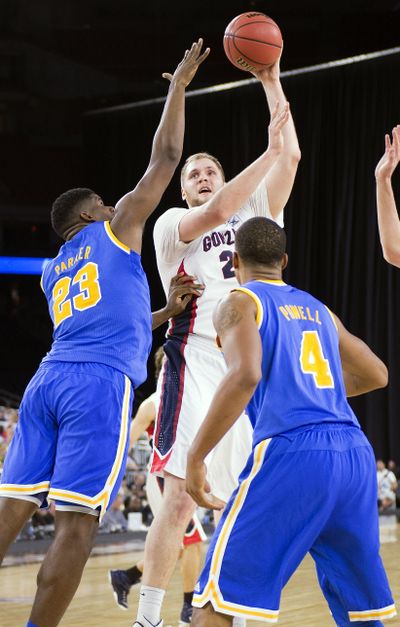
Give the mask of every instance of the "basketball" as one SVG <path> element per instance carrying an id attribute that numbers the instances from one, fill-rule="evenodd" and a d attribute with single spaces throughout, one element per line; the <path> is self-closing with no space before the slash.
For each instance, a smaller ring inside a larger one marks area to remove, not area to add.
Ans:
<path id="1" fill-rule="evenodd" d="M 240 69 L 250 72 L 256 70 L 260 70 L 274 63 L 278 58 L 281 52 L 282 46 L 282 36 L 278 25 L 269 17 L 263 13 L 253 12 L 248 12 L 239 15 L 232 20 L 228 25 L 225 31 L 223 41 L 224 49 L 227 56 L 231 63 Z"/>

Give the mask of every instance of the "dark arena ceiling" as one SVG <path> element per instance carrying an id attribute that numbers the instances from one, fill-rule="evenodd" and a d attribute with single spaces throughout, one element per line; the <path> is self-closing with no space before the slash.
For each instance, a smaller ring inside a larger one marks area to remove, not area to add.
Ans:
<path id="1" fill-rule="evenodd" d="M 241 0 L 217 1 L 148 0 L 143 2 L 133 0 L 0 0 L 0 137 L 3 152 L 0 158 L 0 218 L 15 216 L 18 220 L 27 214 L 22 209 L 15 215 L 14 207 L 39 207 L 45 205 L 82 170 L 80 149 L 82 114 L 89 110 L 161 96 L 167 91 L 161 72 L 172 71 L 187 47 L 201 35 L 211 50 L 210 56 L 195 78 L 194 89 L 249 76 L 230 65 L 223 52 L 222 37 L 226 25 L 237 14 L 250 10 L 262 11 L 275 19 L 281 28 L 284 39 L 283 71 L 396 46 L 399 40 L 400 0 L 352 0 L 330 3 L 320 0 Z M 43 177 L 44 170 L 48 174 L 44 185 Z"/>

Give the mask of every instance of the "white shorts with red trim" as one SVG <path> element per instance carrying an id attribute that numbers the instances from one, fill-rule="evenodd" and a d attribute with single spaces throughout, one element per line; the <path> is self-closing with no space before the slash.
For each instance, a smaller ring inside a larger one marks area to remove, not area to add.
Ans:
<path id="1" fill-rule="evenodd" d="M 153 441 L 153 453 L 150 468 L 152 473 L 162 475 L 166 472 L 182 479 L 186 476 L 187 453 L 205 417 L 216 390 L 226 371 L 226 364 L 222 354 L 217 350 L 206 350 L 199 341 L 199 345 L 186 344 L 174 338 L 167 340 L 164 346 L 165 358 L 162 371 L 158 381 L 158 391 L 160 400 Z M 246 462 L 251 450 L 251 429 L 248 417 L 242 416 L 213 452 L 206 459 L 212 491 L 215 495 L 227 500 L 237 484 L 237 479 Z M 216 467 L 212 469 L 214 456 Z"/>

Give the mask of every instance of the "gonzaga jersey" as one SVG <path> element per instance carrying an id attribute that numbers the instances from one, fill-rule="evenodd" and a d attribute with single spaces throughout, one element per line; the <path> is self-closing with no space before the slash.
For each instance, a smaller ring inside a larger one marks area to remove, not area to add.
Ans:
<path id="1" fill-rule="evenodd" d="M 141 265 L 140 256 L 117 239 L 108 222 L 95 222 L 87 226 L 61 247 L 58 256 L 47 264 L 44 270 L 41 283 L 48 302 L 50 314 L 54 325 L 53 343 L 50 351 L 42 362 L 56 361 L 73 362 L 98 362 L 114 367 L 128 376 L 136 387 L 146 379 L 147 373 L 146 365 L 151 345 L 151 313 L 149 289 L 146 276 Z"/>
<path id="2" fill-rule="evenodd" d="M 237 285 L 232 263 L 236 230 L 248 219 L 257 216 L 272 218 L 269 209 L 265 183 L 263 182 L 238 213 L 234 215 L 225 223 L 206 233 L 189 243 L 182 242 L 179 237 L 179 223 L 182 218 L 191 209 L 173 208 L 165 212 L 157 221 L 154 228 L 154 241 L 158 268 L 165 292 L 167 295 L 171 278 L 181 271 L 197 277 L 198 281 L 206 286 L 201 297 L 192 299 L 184 312 L 171 320 L 167 335 L 186 341 L 190 344 L 198 340 L 206 340 L 209 346 L 216 349 L 215 342 L 215 332 L 212 322 L 212 314 L 217 301 Z"/>
<path id="3" fill-rule="evenodd" d="M 308 425 L 334 422 L 360 426 L 346 398 L 338 341 L 338 334 L 334 318 L 326 306 L 309 294 L 286 284 L 282 281 L 269 281 L 259 280 L 250 282 L 237 289 L 251 295 L 257 306 L 257 318 L 262 344 L 262 378 L 247 408 L 248 414 L 254 427 L 254 445 L 275 435 Z"/>

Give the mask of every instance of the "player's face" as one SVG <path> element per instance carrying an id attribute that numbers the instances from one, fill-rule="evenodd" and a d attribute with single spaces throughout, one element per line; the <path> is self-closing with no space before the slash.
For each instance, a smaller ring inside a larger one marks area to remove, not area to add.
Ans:
<path id="1" fill-rule="evenodd" d="M 88 214 L 92 216 L 95 221 L 106 221 L 111 220 L 115 214 L 115 208 L 111 206 L 106 206 L 103 201 L 98 195 L 93 194 L 88 201 L 88 206 L 86 210 Z"/>
<path id="2" fill-rule="evenodd" d="M 184 174 L 182 181 L 182 197 L 187 203 L 188 207 L 200 206 L 210 199 L 224 184 L 224 180 L 221 171 L 213 161 L 207 158 L 202 158 L 189 163 Z"/>

